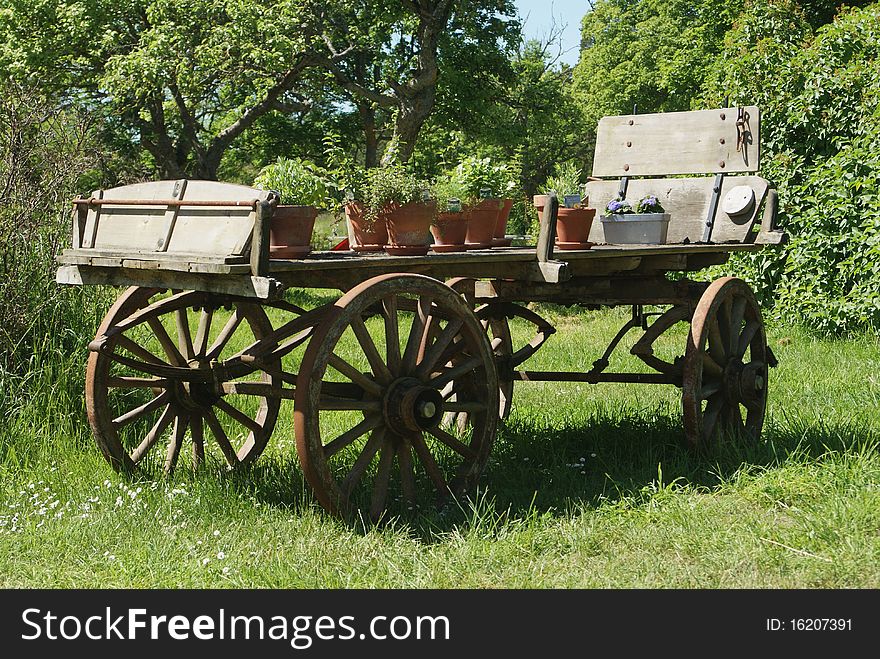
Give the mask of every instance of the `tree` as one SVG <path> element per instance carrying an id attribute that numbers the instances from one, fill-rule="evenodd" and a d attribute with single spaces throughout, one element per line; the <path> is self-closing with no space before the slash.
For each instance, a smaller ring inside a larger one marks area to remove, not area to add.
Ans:
<path id="1" fill-rule="evenodd" d="M 517 21 L 503 19 L 516 13 L 510 0 L 403 0 L 398 4 L 368 2 L 353 3 L 342 1 L 328 7 L 323 15 L 322 34 L 325 50 L 317 62 L 326 69 L 356 107 L 362 119 L 367 146 L 366 160 L 368 167 L 377 161 L 382 121 L 391 122 L 391 134 L 382 161 L 386 163 L 396 159 L 406 163 L 411 158 L 423 126 L 437 106 L 438 88 L 443 74 L 454 75 L 473 84 L 481 84 L 480 76 L 492 74 L 484 64 L 504 56 L 503 43 L 511 40 L 519 25 Z M 456 52 L 479 49 L 479 58 L 464 61 L 456 58 Z M 452 61 L 462 65 L 457 68 L 446 67 Z"/>
<path id="2" fill-rule="evenodd" d="M 312 2 L 274 2 L 258 0 L 3 0 L 4 10 L 0 14 L 0 65 L 17 77 L 35 80 L 70 103 L 102 110 L 118 136 L 123 133 L 149 153 L 159 174 L 169 177 L 215 178 L 224 154 L 239 137 L 258 120 L 272 112 L 306 112 L 310 105 L 305 94 L 300 93 L 313 62 L 315 31 Z"/>

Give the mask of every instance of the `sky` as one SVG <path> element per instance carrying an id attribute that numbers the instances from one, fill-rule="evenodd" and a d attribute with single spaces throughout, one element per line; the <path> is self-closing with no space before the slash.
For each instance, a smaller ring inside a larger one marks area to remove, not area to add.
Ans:
<path id="1" fill-rule="evenodd" d="M 573 65 L 577 63 L 579 53 L 580 31 L 580 23 L 583 16 L 590 8 L 588 0 L 514 0 L 525 25 L 525 33 L 527 37 L 541 39 L 548 33 L 555 19 L 557 27 L 566 26 L 562 36 L 562 47 L 565 52 L 559 60 Z"/>

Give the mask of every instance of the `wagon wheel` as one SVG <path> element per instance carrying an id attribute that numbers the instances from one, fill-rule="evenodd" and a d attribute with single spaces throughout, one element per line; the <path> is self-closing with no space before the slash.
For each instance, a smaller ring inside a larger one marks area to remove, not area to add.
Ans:
<path id="1" fill-rule="evenodd" d="M 277 419 L 281 399 L 264 396 L 274 385 L 273 377 L 242 361 L 236 353 L 270 333 L 272 329 L 264 310 L 254 302 L 191 291 L 169 295 L 158 289 L 132 287 L 123 293 L 106 315 L 92 344 L 87 366 L 86 393 L 87 412 L 94 437 L 103 454 L 115 469 L 173 472 L 187 438 L 191 444 L 191 463 L 195 469 L 207 456 L 226 463 L 230 469 L 252 461 L 264 450 Z"/>
<path id="2" fill-rule="evenodd" d="M 409 509 L 425 503 L 424 491 L 433 492 L 436 504 L 474 488 L 488 457 L 497 428 L 498 382 L 490 345 L 485 332 L 464 300 L 447 286 L 423 275 L 381 275 L 358 285 L 341 298 L 317 328 L 303 356 L 296 387 L 295 424 L 298 454 L 306 477 L 322 506 L 346 518 L 368 506 L 370 517 L 376 521 L 398 496 Z M 438 425 L 445 412 L 470 412 L 471 424 L 465 431 Z M 454 383 L 458 386 L 457 400 L 451 401 Z M 382 314 L 372 316 L 378 307 Z"/>
<path id="3" fill-rule="evenodd" d="M 492 304 L 485 304 L 476 308 L 475 313 L 486 331 L 496 359 L 496 364 L 502 363 L 513 354 L 513 347 L 508 318 L 504 315 L 492 314 Z M 499 375 L 499 419 L 504 420 L 509 416 L 511 410 L 514 384 L 513 380 Z M 446 281 L 447 285 L 462 294 L 471 307 L 474 308 L 474 284 L 476 280 L 469 278 L 456 278 Z M 443 421 L 444 425 L 455 425 L 460 428 L 469 422 L 469 413 L 465 412 L 446 414 Z"/>
<path id="4" fill-rule="evenodd" d="M 727 277 L 714 281 L 701 296 L 692 320 L 683 367 L 683 414 L 686 437 L 693 448 L 714 443 L 728 435 L 744 435 L 754 440 L 760 436 L 766 406 L 768 374 L 768 352 L 761 314 L 753 293 L 743 280 Z"/>

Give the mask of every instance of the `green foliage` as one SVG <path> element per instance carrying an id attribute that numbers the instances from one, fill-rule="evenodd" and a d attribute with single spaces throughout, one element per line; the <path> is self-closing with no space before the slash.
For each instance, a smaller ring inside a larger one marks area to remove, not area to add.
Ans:
<path id="1" fill-rule="evenodd" d="M 276 162 L 266 166 L 260 172 L 254 181 L 254 185 L 260 189 L 277 191 L 280 196 L 280 203 L 294 205 L 307 205 L 326 209 L 329 205 L 330 184 L 325 175 L 312 162 L 283 158 L 279 158 Z"/>
<path id="2" fill-rule="evenodd" d="M 436 200 L 438 210 L 442 212 L 448 210 L 450 200 L 457 200 L 462 203 L 467 199 L 467 189 L 456 175 L 454 171 L 449 171 L 437 177 L 434 182 L 431 189 L 432 197 Z"/>
<path id="3" fill-rule="evenodd" d="M 542 193 L 547 194 L 554 192 L 561 197 L 566 195 L 583 194 L 583 189 L 582 172 L 579 166 L 572 161 L 562 163 L 558 163 L 554 171 L 554 175 L 548 178 L 542 189 Z"/>
<path id="4" fill-rule="evenodd" d="M 733 258 L 728 269 L 744 275 L 754 286 L 765 309 L 788 321 L 803 322 L 827 332 L 849 332 L 865 326 L 880 327 L 880 254 L 878 248 L 880 220 L 875 196 L 880 182 L 880 125 L 877 120 L 880 95 L 880 6 L 843 12 L 834 23 L 821 27 L 812 38 L 805 16 L 790 2 L 779 0 L 756 0 L 727 37 L 724 58 L 711 73 L 707 94 L 710 99 L 729 92 L 736 98 L 757 102 L 762 111 L 762 173 L 777 183 L 780 191 L 780 223 L 792 240 L 779 251 Z"/>
<path id="5" fill-rule="evenodd" d="M 515 173 L 515 166 L 503 163 L 496 163 L 489 157 L 468 156 L 457 165 L 452 175 L 463 192 L 468 203 L 473 203 L 483 198 L 503 198 L 515 191 L 517 183 Z"/>
<path id="6" fill-rule="evenodd" d="M 360 194 L 355 196 L 354 200 L 362 203 L 365 210 L 365 217 L 368 224 L 375 222 L 381 213 L 392 207 L 414 202 L 424 201 L 430 187 L 429 183 L 415 174 L 412 169 L 404 165 L 392 164 L 381 167 L 366 169 Z"/>
<path id="7" fill-rule="evenodd" d="M 22 374 L 33 368 L 38 355 L 56 351 L 81 350 L 83 337 L 93 332 L 95 327 L 92 301 L 105 299 L 101 290 L 61 287 L 54 283 L 55 257 L 68 246 L 71 227 L 71 199 L 103 185 L 100 162 L 112 162 L 111 154 L 102 151 L 97 142 L 95 118 L 73 110 L 60 110 L 53 100 L 32 89 L 0 80 L 0 375 L 7 371 Z M 14 387 L 0 397 L 15 399 L 24 392 Z"/>
<path id="8" fill-rule="evenodd" d="M 655 213 L 663 213 L 666 211 L 657 197 L 653 195 L 648 195 L 638 200 L 636 207 L 636 213 L 644 214 Z"/>

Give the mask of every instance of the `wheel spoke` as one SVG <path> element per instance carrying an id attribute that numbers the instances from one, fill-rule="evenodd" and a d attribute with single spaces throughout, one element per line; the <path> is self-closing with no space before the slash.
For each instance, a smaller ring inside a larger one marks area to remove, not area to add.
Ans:
<path id="1" fill-rule="evenodd" d="M 742 327 L 747 301 L 745 297 L 737 297 L 732 304 L 730 323 L 729 344 L 729 354 L 738 350 L 738 340 L 740 336 L 740 331 Z"/>
<path id="2" fill-rule="evenodd" d="M 382 425 L 383 419 L 381 415 L 372 415 L 366 417 L 359 423 L 327 444 L 323 447 L 325 459 L 328 459 L 366 433 Z"/>
<path id="3" fill-rule="evenodd" d="M 244 319 L 244 313 L 238 308 L 236 308 L 205 355 L 206 360 L 211 361 L 217 358 Z"/>
<path id="4" fill-rule="evenodd" d="M 357 400 L 342 398 L 326 397 L 322 396 L 318 401 L 317 410 L 350 411 L 380 412 L 382 408 L 382 402 L 377 400 Z"/>
<path id="5" fill-rule="evenodd" d="M 140 418 L 158 409 L 167 403 L 169 396 L 168 391 L 164 391 L 148 402 L 121 415 L 111 421 L 114 427 L 119 428 Z"/>
<path id="6" fill-rule="evenodd" d="M 416 498 L 416 489 L 412 458 L 412 450 L 409 442 L 403 441 L 398 447 L 397 453 L 399 466 L 401 475 L 401 485 L 404 498 L 409 506 L 414 505 Z"/>
<path id="7" fill-rule="evenodd" d="M 453 436 L 439 428 L 435 427 L 428 430 L 430 434 L 447 446 L 464 457 L 470 459 L 475 459 L 477 456 L 471 448 Z"/>
<path id="8" fill-rule="evenodd" d="M 147 321 L 160 343 L 170 363 L 176 366 L 182 366 L 186 365 L 186 360 L 180 353 L 176 345 L 170 337 L 160 319 L 156 317 L 150 317 Z"/>
<path id="9" fill-rule="evenodd" d="M 707 439 L 712 437 L 719 415 L 725 405 L 724 399 L 720 397 L 710 398 L 707 404 L 705 412 L 703 414 L 703 437 Z"/>
<path id="10" fill-rule="evenodd" d="M 722 341 L 722 345 L 725 357 L 729 355 L 731 349 L 732 337 L 730 332 L 732 311 L 732 298 L 728 296 L 722 301 L 721 305 L 717 308 L 716 315 L 719 333 Z"/>
<path id="11" fill-rule="evenodd" d="M 378 521 L 385 508 L 385 502 L 387 497 L 394 451 L 390 441 L 386 438 L 382 445 L 380 452 L 380 458 L 376 476 L 373 485 L 371 497 L 370 516 L 373 521 Z"/>
<path id="12" fill-rule="evenodd" d="M 175 416 L 175 413 L 170 404 L 165 409 L 160 417 L 137 448 L 129 455 L 134 464 L 138 464 L 144 456 L 153 446 Z"/>
<path id="13" fill-rule="evenodd" d="M 731 406 L 728 406 L 728 422 L 731 430 L 741 436 L 745 435 L 746 431 L 742 417 L 742 414 L 739 403 L 735 403 Z"/>
<path id="14" fill-rule="evenodd" d="M 129 388 L 133 389 L 140 388 L 166 388 L 170 385 L 170 381 L 166 378 L 147 378 L 124 376 L 110 376 L 107 380 L 107 386 L 110 388 L 121 388 L 125 389 Z"/>
<path id="15" fill-rule="evenodd" d="M 362 318 L 359 316 L 352 318 L 350 325 L 371 367 L 373 373 L 379 382 L 386 384 L 390 383 L 393 378 L 391 372 L 380 355 L 378 350 Z"/>
<path id="16" fill-rule="evenodd" d="M 402 360 L 402 372 L 407 373 L 411 373 L 414 369 L 423 334 L 430 319 L 432 300 L 430 297 L 420 297 L 418 302 Z"/>
<path id="17" fill-rule="evenodd" d="M 175 416 L 174 430 L 168 445 L 164 466 L 164 471 L 166 475 L 170 475 L 174 470 L 178 459 L 188 423 L 188 419 L 182 415 Z"/>
<path id="18" fill-rule="evenodd" d="M 358 483 L 384 441 L 385 431 L 384 427 L 381 426 L 373 431 L 350 471 L 342 482 L 340 486 L 345 498 L 350 497 L 351 493 Z"/>
<path id="19" fill-rule="evenodd" d="M 749 320 L 746 324 L 739 338 L 737 347 L 736 356 L 741 359 L 750 345 L 756 334 L 760 328 L 760 322 L 756 320 Z"/>
<path id="20" fill-rule="evenodd" d="M 708 350 L 712 358 L 717 364 L 722 365 L 726 363 L 726 355 L 725 342 L 723 341 L 719 327 L 720 320 L 717 315 L 710 319 L 708 326 L 709 331 L 708 336 Z"/>
<path id="21" fill-rule="evenodd" d="M 204 419 L 211 431 L 226 460 L 230 467 L 234 467 L 240 463 L 237 454 L 223 428 L 212 409 L 206 408 L 204 411 Z"/>
<path id="22" fill-rule="evenodd" d="M 328 359 L 328 363 L 336 370 L 354 383 L 359 385 L 368 392 L 376 396 L 380 396 L 384 393 L 381 386 L 347 362 L 332 352 Z"/>
<path id="23" fill-rule="evenodd" d="M 441 471 L 423 438 L 422 433 L 417 433 L 410 436 L 410 440 L 418 458 L 435 487 L 440 493 L 446 493 L 449 489 L 445 479 Z"/>
<path id="24" fill-rule="evenodd" d="M 221 398 L 216 401 L 215 405 L 235 421 L 244 426 L 255 434 L 260 434 L 263 430 L 261 425 L 256 421 L 234 407 L 224 399 Z"/>
<path id="25" fill-rule="evenodd" d="M 463 325 L 463 320 L 458 317 L 449 321 L 446 326 L 438 336 L 436 340 L 425 354 L 423 359 L 414 373 L 414 377 L 421 379 L 428 377 L 432 373 L 440 358 L 453 340 L 457 336 Z"/>
<path id="26" fill-rule="evenodd" d="M 719 378 L 723 375 L 723 368 L 717 363 L 714 360 L 709 354 L 704 352 L 702 355 L 703 368 L 705 372 Z"/>
<path id="27" fill-rule="evenodd" d="M 397 299 L 397 295 L 391 295 L 383 300 L 385 333 L 386 341 L 387 365 L 394 376 L 400 375 L 401 356 L 400 347 L 399 325 Z"/>
<path id="28" fill-rule="evenodd" d="M 202 308 L 194 344 L 195 356 L 199 358 L 204 358 L 206 354 L 212 320 L 213 318 L 214 308 L 206 306 Z"/>
<path id="29" fill-rule="evenodd" d="M 202 418 L 198 415 L 193 415 L 190 419 L 190 430 L 192 437 L 192 458 L 193 470 L 198 469 L 204 459 L 204 435 Z"/>
<path id="30" fill-rule="evenodd" d="M 472 357 L 462 363 L 447 370 L 431 380 L 426 384 L 436 389 L 443 389 L 447 383 L 451 382 L 460 376 L 465 374 L 473 370 L 482 365 L 482 361 L 480 357 Z"/>
<path id="31" fill-rule="evenodd" d="M 114 337 L 116 344 L 130 353 L 148 363 L 158 365 L 170 366 L 171 365 L 161 359 L 145 348 L 139 345 L 125 335 L 120 334 Z"/>
<path id="32" fill-rule="evenodd" d="M 700 390 L 699 397 L 700 400 L 705 400 L 716 394 L 722 390 L 722 382 L 719 380 L 712 380 L 705 383 Z"/>
<path id="33" fill-rule="evenodd" d="M 485 412 L 487 408 L 486 404 L 475 401 L 465 401 L 461 402 L 455 401 L 444 402 L 443 407 L 444 411 L 455 413 L 467 413 L 471 414 Z"/>
<path id="34" fill-rule="evenodd" d="M 175 318 L 178 336 L 178 344 L 183 355 L 188 361 L 194 358 L 195 353 L 191 336 L 187 309 L 177 309 L 175 313 Z"/>

